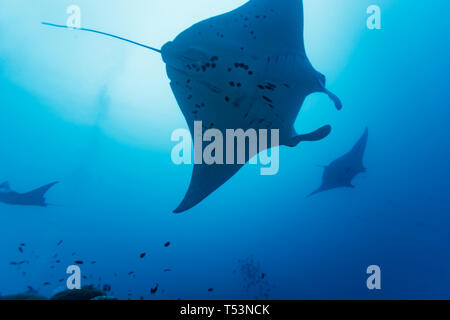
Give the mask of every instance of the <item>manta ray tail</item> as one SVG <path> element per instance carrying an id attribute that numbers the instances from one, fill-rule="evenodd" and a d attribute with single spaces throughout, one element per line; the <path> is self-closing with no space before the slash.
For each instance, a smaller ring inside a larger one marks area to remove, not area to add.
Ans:
<path id="1" fill-rule="evenodd" d="M 305 198 L 308 198 L 312 196 L 322 192 L 326 190 L 327 189 L 325 189 L 321 187 L 319 188 L 306 196 Z"/>
<path id="2" fill-rule="evenodd" d="M 158 53 L 162 53 L 160 52 L 162 51 L 156 48 L 145 45 L 128 39 L 111 34 L 91 29 L 83 28 L 76 28 L 70 27 L 63 25 L 59 25 L 51 23 L 46 22 L 42 22 L 43 25 L 60 28 L 63 28 L 72 30 L 76 30 L 95 33 L 103 35 L 117 39 L 134 44 L 135 45 L 140 46 Z"/>

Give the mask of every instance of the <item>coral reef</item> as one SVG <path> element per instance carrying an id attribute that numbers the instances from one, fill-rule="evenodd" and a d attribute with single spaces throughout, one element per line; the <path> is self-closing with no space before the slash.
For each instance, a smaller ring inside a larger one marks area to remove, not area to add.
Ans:
<path id="1" fill-rule="evenodd" d="M 102 291 L 98 289 L 91 285 L 90 286 L 86 286 L 79 289 L 69 290 L 65 290 L 56 294 L 52 297 L 51 296 L 51 300 L 90 300 L 97 297 L 103 297 L 107 295 Z"/>
<path id="2" fill-rule="evenodd" d="M 36 293 L 31 293 L 28 292 L 24 293 L 6 296 L 0 296 L 0 300 L 48 300 L 48 298 L 41 296 Z"/>
<path id="3" fill-rule="evenodd" d="M 93 300 L 97 300 L 95 301 L 100 300 L 118 300 L 117 298 L 109 296 L 97 296 L 97 297 L 90 299 Z"/>

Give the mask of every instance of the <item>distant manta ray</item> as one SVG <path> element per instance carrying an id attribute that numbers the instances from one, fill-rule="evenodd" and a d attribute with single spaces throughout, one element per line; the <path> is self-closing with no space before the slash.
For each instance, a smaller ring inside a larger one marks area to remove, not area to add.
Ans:
<path id="1" fill-rule="evenodd" d="M 167 72 L 172 90 L 188 124 L 192 138 L 194 134 L 194 121 L 202 121 L 204 129 L 215 128 L 225 136 L 226 129 L 256 129 L 279 129 L 280 145 L 294 147 L 302 141 L 316 141 L 326 138 L 331 131 L 331 126 L 327 125 L 311 133 L 298 135 L 294 128 L 295 120 L 306 97 L 315 92 L 325 92 L 333 101 L 339 111 L 342 107 L 339 98 L 325 88 L 325 76 L 315 70 L 308 59 L 305 51 L 303 35 L 303 0 L 251 0 L 238 9 L 206 20 L 196 24 L 180 34 L 173 42 L 168 42 L 160 50 L 121 37 L 95 30 L 82 28 L 76 30 L 92 32 L 116 38 L 160 53 L 167 66 Z M 174 212 L 178 213 L 188 210 L 199 203 L 237 173 L 244 164 L 195 164 L 189 188 L 184 199 Z M 68 28 L 67 26 L 43 23 L 50 26 Z M 248 153 L 246 157 L 247 161 L 255 155 Z"/>
<path id="2" fill-rule="evenodd" d="M 24 193 L 19 193 L 11 189 L 8 182 L 3 182 L 5 183 L 0 184 L 0 202 L 7 204 L 13 205 L 30 206 L 35 206 L 46 207 L 50 205 L 46 202 L 45 195 L 49 190 L 51 188 L 59 182 L 54 182 L 41 187 L 32 191 Z"/>
<path id="3" fill-rule="evenodd" d="M 308 196 L 311 196 L 318 193 L 337 188 L 354 188 L 352 181 L 357 175 L 366 171 L 366 170 L 363 164 L 363 160 L 368 138 L 368 128 L 366 128 L 362 136 L 349 152 L 334 161 L 329 165 L 324 167 L 324 171 L 322 181 L 322 185 L 315 191 Z"/>

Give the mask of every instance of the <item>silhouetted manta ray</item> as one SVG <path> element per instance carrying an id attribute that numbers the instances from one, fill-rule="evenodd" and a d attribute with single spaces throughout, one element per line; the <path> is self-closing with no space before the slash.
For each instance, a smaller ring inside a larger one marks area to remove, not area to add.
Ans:
<path id="1" fill-rule="evenodd" d="M 19 193 L 12 190 L 8 182 L 5 182 L 0 185 L 0 202 L 11 205 L 34 206 L 47 207 L 48 205 L 46 202 L 45 195 L 51 187 L 52 187 L 59 182 L 54 182 L 41 187 L 32 191 L 25 193 Z"/>
<path id="2" fill-rule="evenodd" d="M 322 181 L 322 185 L 315 191 L 308 196 L 308 197 L 321 192 L 337 188 L 345 187 L 348 188 L 354 188 L 352 181 L 357 175 L 366 171 L 366 170 L 363 164 L 363 158 L 367 143 L 368 137 L 368 128 L 366 128 L 364 133 L 362 136 L 349 152 L 334 161 L 329 165 L 324 167 L 324 171 Z"/>
<path id="3" fill-rule="evenodd" d="M 225 129 L 279 129 L 280 145 L 294 147 L 302 141 L 317 141 L 326 137 L 332 129 L 328 124 L 309 134 L 299 135 L 295 132 L 294 125 L 297 116 L 306 97 L 315 92 L 325 92 L 333 101 L 338 110 L 342 108 L 341 100 L 325 88 L 325 77 L 314 69 L 306 55 L 303 36 L 303 0 L 251 0 L 238 9 L 200 22 L 178 35 L 174 41 L 166 43 L 161 50 L 110 34 L 90 29 L 81 28 L 76 30 L 87 31 L 109 36 L 135 44 L 160 53 L 167 66 L 167 74 L 171 81 L 171 87 L 177 101 L 187 121 L 192 137 L 194 136 L 194 121 L 202 121 L 204 128 L 212 128 L 220 130 L 225 137 Z M 179 213 L 187 210 L 199 203 L 233 176 L 244 165 L 212 164 L 195 164 L 190 185 L 184 199 L 174 212 Z M 44 23 L 51 26 L 66 28 L 66 26 Z M 247 154 L 247 160 L 255 154 Z"/>

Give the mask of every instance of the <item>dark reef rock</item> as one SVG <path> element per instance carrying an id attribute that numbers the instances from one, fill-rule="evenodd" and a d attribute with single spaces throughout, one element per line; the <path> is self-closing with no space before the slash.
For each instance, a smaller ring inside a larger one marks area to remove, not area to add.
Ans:
<path id="1" fill-rule="evenodd" d="M 48 300 L 48 298 L 41 296 L 35 293 L 21 293 L 23 294 L 18 294 L 6 296 L 0 296 L 0 300 Z"/>
<path id="2" fill-rule="evenodd" d="M 65 290 L 56 294 L 52 297 L 51 296 L 51 300 L 90 300 L 97 297 L 106 296 L 106 294 L 102 291 L 98 289 L 97 289 L 93 286 L 85 286 L 78 290 L 77 289 L 71 290 Z"/>
<path id="3" fill-rule="evenodd" d="M 118 300 L 117 298 L 109 296 L 99 296 L 94 298 L 90 299 L 92 300 L 96 300 L 94 301 L 103 300 Z"/>

